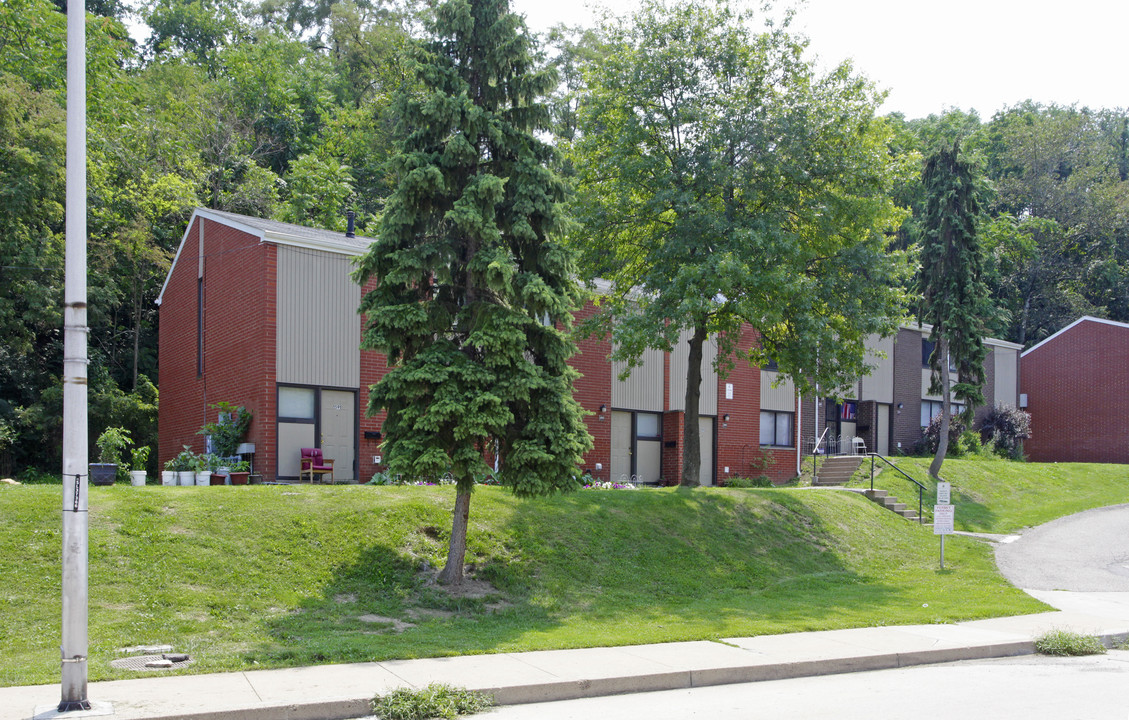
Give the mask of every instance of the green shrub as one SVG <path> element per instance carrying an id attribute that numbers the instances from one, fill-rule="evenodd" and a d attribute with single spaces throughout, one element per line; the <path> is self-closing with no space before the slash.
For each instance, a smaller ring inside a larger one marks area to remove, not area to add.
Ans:
<path id="1" fill-rule="evenodd" d="M 384 486 L 397 484 L 395 476 L 385 471 L 377 471 L 366 484 Z"/>
<path id="2" fill-rule="evenodd" d="M 949 452 L 954 456 L 977 455 L 982 450 L 981 436 L 975 431 L 967 428 L 950 446 Z"/>
<path id="3" fill-rule="evenodd" d="M 1042 654 L 1057 656 L 1077 656 L 1099 654 L 1106 654 L 1106 649 L 1101 640 L 1095 636 L 1081 634 L 1065 630 L 1053 630 L 1037 638 L 1035 642 L 1036 651 Z"/>
<path id="4" fill-rule="evenodd" d="M 932 455 L 936 453 L 940 435 L 941 415 L 937 414 L 926 429 L 921 440 L 915 445 L 915 450 L 921 455 Z M 966 424 L 962 414 L 956 414 L 950 419 L 948 452 L 954 456 L 961 454 L 959 449 L 961 436 L 966 433 Z"/>
<path id="5" fill-rule="evenodd" d="M 985 416 L 979 428 L 980 435 L 985 443 L 992 443 L 997 453 L 1005 458 L 1020 459 L 1022 440 L 1029 438 L 1031 430 L 1031 419 L 1029 414 L 1012 406 L 1004 404 L 998 405 Z"/>
<path id="6" fill-rule="evenodd" d="M 770 488 L 775 486 L 770 479 L 764 476 L 751 477 L 733 476 L 724 480 L 724 486 L 734 488 Z"/>
<path id="7" fill-rule="evenodd" d="M 404 688 L 396 689 L 385 695 L 374 698 L 373 705 L 374 713 L 383 720 L 429 720 L 439 718 L 446 720 L 453 720 L 462 715 L 472 714 L 486 710 L 494 704 L 492 698 L 484 693 L 434 683 L 421 690 Z"/>

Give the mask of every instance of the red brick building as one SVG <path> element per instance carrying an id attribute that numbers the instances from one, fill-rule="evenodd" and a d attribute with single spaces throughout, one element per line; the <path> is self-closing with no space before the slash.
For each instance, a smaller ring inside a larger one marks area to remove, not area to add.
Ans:
<path id="1" fill-rule="evenodd" d="M 374 240 L 212 210 L 195 210 L 159 297 L 160 315 L 159 359 L 160 367 L 159 460 L 164 463 L 186 445 L 203 452 L 205 440 L 196 430 L 216 417 L 210 406 L 222 401 L 244 406 L 254 414 L 247 440 L 255 446 L 254 468 L 264 481 L 297 480 L 299 448 L 316 446 L 335 461 L 335 480 L 365 482 L 382 466 L 380 445 L 381 417 L 365 417 L 369 388 L 387 369 L 381 354 L 358 350 L 362 323 L 357 311 L 362 290 L 350 278 L 352 263 Z M 572 364 L 584 375 L 576 384 L 576 397 L 590 414 L 585 420 L 596 444 L 585 460 L 584 469 L 600 481 L 678 482 L 681 467 L 687 347 L 683 342 L 672 352 L 649 351 L 625 381 L 618 378 L 622 365 L 608 361 L 610 345 L 606 339 L 582 339 Z M 723 379 L 711 369 L 717 345 L 710 341 L 705 349 L 699 428 L 702 450 L 702 484 L 715 484 L 733 476 L 766 475 L 779 482 L 797 475 L 797 402 L 789 386 L 771 387 L 776 374 L 741 364 Z M 739 341 L 748 349 L 756 339 L 750 329 Z M 590 305 L 580 315 L 595 312 Z"/>
<path id="2" fill-rule="evenodd" d="M 1081 318 L 1024 352 L 1021 364 L 1021 388 L 1026 397 L 1026 408 L 1032 418 L 1032 436 L 1023 445 L 1030 460 L 1041 462 L 1084 462 L 1129 463 L 1129 418 L 1124 411 L 1129 401 L 1129 324 L 1086 316 Z"/>

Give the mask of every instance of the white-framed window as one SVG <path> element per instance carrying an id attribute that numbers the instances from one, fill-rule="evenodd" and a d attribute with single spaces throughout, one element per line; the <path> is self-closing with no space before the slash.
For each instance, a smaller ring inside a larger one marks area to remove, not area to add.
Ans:
<path id="1" fill-rule="evenodd" d="M 920 419 L 922 428 L 926 428 L 943 410 L 943 405 L 942 401 L 934 400 L 923 400 L 921 404 L 921 412 Z M 955 402 L 950 404 L 952 415 L 956 415 L 962 412 L 964 408 L 964 404 Z"/>
<path id="2" fill-rule="evenodd" d="M 760 445 L 771 447 L 793 447 L 794 412 L 763 410 L 760 413 Z"/>

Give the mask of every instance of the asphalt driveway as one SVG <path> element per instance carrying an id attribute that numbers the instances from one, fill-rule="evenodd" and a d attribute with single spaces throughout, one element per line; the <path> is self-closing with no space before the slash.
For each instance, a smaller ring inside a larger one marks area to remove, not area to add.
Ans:
<path id="1" fill-rule="evenodd" d="M 1091 510 L 1062 518 L 1029 530 L 1012 542 L 999 544 L 996 549 L 996 559 L 1000 572 L 1016 587 L 1027 590 L 1090 592 L 1129 592 L 1129 503 Z"/>

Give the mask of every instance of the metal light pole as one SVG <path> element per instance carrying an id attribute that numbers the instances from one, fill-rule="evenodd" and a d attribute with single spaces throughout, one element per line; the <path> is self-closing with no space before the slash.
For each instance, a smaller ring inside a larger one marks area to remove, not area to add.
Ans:
<path id="1" fill-rule="evenodd" d="M 62 585 L 61 700 L 58 712 L 92 709 L 87 697 L 88 609 L 88 466 L 87 383 L 86 162 L 85 0 L 69 0 L 67 15 L 66 223 L 64 309 L 64 363 L 62 543 Z"/>

